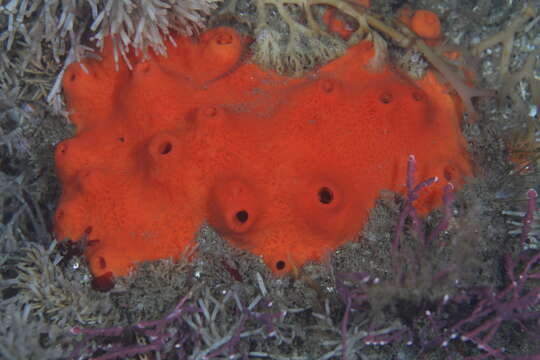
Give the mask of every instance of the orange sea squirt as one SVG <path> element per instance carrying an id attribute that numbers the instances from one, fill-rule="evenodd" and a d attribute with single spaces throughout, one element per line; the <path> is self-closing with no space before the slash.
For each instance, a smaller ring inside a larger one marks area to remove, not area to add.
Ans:
<path id="1" fill-rule="evenodd" d="M 263 69 L 245 59 L 245 40 L 234 29 L 222 27 L 207 31 L 197 40 L 177 37 L 177 47 L 169 46 L 169 57 L 153 57 L 146 62 L 132 55 L 132 71 L 122 64 L 116 72 L 110 43 L 104 48 L 102 61 L 90 59 L 83 61 L 88 73 L 78 64 L 72 64 L 66 71 L 63 83 L 71 119 L 77 128 L 76 136 L 59 144 L 56 149 L 56 164 L 63 191 L 56 213 L 55 230 L 58 239 L 80 239 L 83 235 L 92 240 L 85 252 L 93 275 L 125 275 L 139 262 L 170 257 L 177 258 L 194 243 L 197 230 L 207 220 L 229 243 L 259 255 L 276 274 L 285 274 L 311 260 L 319 260 L 345 242 L 355 239 L 380 193 L 384 189 L 404 194 L 407 156 L 416 155 L 418 179 L 436 176 L 442 180 L 425 190 L 416 204 L 420 213 L 425 214 L 440 204 L 443 186 L 449 180 L 458 188 L 473 171 L 460 130 L 461 115 L 459 102 L 429 71 L 421 81 L 411 82 L 388 65 L 375 72 L 368 66 L 373 54 L 372 44 L 366 41 L 351 47 L 344 56 L 301 78 L 288 78 Z"/>
<path id="2" fill-rule="evenodd" d="M 339 14 L 338 8 L 330 7 L 326 9 L 323 15 L 323 22 L 327 27 L 328 31 L 338 34 L 343 40 L 348 40 L 354 31 L 354 28 L 349 26 Z M 356 0 L 353 4 L 355 3 L 360 5 L 365 8 L 369 8 L 371 4 L 370 5 L 370 0 Z"/>
<path id="3" fill-rule="evenodd" d="M 414 32 L 421 37 L 425 39 L 434 40 L 439 39 L 441 35 L 441 26 L 439 18 L 436 14 L 430 11 L 426 10 L 418 10 L 414 12 L 411 21 L 411 27 Z"/>

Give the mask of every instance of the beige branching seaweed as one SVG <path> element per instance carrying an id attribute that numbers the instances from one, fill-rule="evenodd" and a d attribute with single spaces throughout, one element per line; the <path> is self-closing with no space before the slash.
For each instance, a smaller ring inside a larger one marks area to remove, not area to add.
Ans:
<path id="1" fill-rule="evenodd" d="M 501 84 L 500 90 L 498 95 L 500 100 L 504 103 L 510 101 L 515 112 L 521 114 L 530 114 L 529 105 L 520 91 L 515 91 L 519 83 L 523 81 L 528 83 L 529 87 L 531 103 L 540 108 L 540 80 L 534 74 L 540 52 L 537 50 L 528 54 L 525 62 L 519 70 L 511 72 L 511 58 L 514 51 L 514 47 L 517 34 L 522 33 L 528 33 L 540 20 L 540 15 L 539 10 L 530 4 L 526 4 L 518 15 L 501 31 L 485 39 L 473 47 L 474 54 L 479 55 L 486 50 L 495 46 L 501 44 L 502 48 L 499 69 L 499 76 Z"/>

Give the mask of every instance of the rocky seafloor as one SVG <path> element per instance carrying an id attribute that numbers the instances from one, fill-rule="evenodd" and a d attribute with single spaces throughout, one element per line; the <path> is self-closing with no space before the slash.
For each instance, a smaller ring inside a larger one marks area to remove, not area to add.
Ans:
<path id="1" fill-rule="evenodd" d="M 203 1 L 118 1 L 113 7 L 106 1 L 38 1 L 10 0 L 0 4 L 0 209 L 2 220 L 0 224 L 0 359 L 126 358 L 135 359 L 460 359 L 534 359 L 540 357 L 540 263 L 539 259 L 540 213 L 528 214 L 532 220 L 529 231 L 522 222 L 536 200 L 528 189 L 539 189 L 540 23 L 539 3 L 504 0 L 372 1 L 371 11 L 388 24 L 401 6 L 431 10 L 440 15 L 448 48 L 471 54 L 466 66 L 475 71 L 478 87 L 496 90 L 498 95 L 476 100 L 479 118 L 462 126 L 479 173 L 456 196 L 449 219 L 439 210 L 426 218 L 427 229 L 433 231 L 441 221 L 449 220 L 445 230 L 438 233 L 433 247 L 424 250 L 419 260 L 417 240 L 409 225 L 398 229 L 397 225 L 405 200 L 384 192 L 358 240 L 342 247 L 321 264 L 310 264 L 289 277 L 275 278 L 258 257 L 229 247 L 209 226 L 203 226 L 197 235 L 198 253 L 194 261 L 158 261 L 141 265 L 130 277 L 118 279 L 111 292 L 96 291 L 84 260 L 57 244 L 52 234 L 54 210 L 61 190 L 54 172 L 54 146 L 75 133 L 68 120 L 58 81 L 67 63 L 89 55 L 97 37 L 115 32 L 115 25 L 127 16 L 136 24 L 145 23 L 143 34 L 136 42 L 134 31 L 125 33 L 134 47 L 158 46 L 155 28 L 187 26 L 170 19 L 189 18 L 192 32 L 205 26 L 230 25 L 256 38 L 261 31 L 291 32 L 271 0 Z M 403 62 L 411 73 L 420 72 L 429 64 L 417 49 L 399 47 L 388 34 L 380 33 L 388 44 L 390 61 Z M 265 61 L 263 46 L 254 42 L 254 60 L 285 72 L 298 73 L 297 61 L 292 69 L 286 49 L 278 49 L 273 62 Z M 390 252 L 396 229 L 403 232 L 403 255 L 396 259 Z M 327 43 L 303 33 L 304 52 Z M 286 8 L 296 19 L 304 1 L 290 1 Z M 266 24 L 259 25 L 260 11 L 268 11 Z M 409 271 L 417 260 L 423 271 Z M 304 68 L 316 63 L 308 56 Z M 397 280 L 396 271 L 407 274 Z M 338 4 L 338 0 L 316 3 Z"/>

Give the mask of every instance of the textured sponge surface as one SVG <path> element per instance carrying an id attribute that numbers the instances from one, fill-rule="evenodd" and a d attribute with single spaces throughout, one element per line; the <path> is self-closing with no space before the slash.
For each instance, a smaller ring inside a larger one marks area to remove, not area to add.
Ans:
<path id="1" fill-rule="evenodd" d="M 177 47 L 170 47 L 168 58 L 156 57 L 146 61 L 132 57 L 133 70 L 124 66 L 115 72 L 111 46 L 105 47 L 102 61 L 86 60 L 83 67 L 74 63 L 66 70 L 64 88 L 72 122 L 77 126 L 77 135 L 57 146 L 56 163 L 63 190 L 56 214 L 56 236 L 78 240 L 84 235 L 93 240 L 85 252 L 94 275 L 124 275 L 138 262 L 169 257 L 177 258 L 194 243 L 195 233 L 206 220 L 230 243 L 259 255 L 276 274 L 284 274 L 310 260 L 318 260 L 359 233 L 381 189 L 404 193 L 407 155 L 415 154 L 418 165 L 417 178 L 437 176 L 441 181 L 424 192 L 417 203 L 419 211 L 425 214 L 440 204 L 443 185 L 449 180 L 458 188 L 473 171 L 460 130 L 461 111 L 459 101 L 430 72 L 420 81 L 412 82 L 386 66 L 375 72 L 367 65 L 374 53 L 370 42 L 363 42 L 350 48 L 344 56 L 301 78 L 288 78 L 263 70 L 246 60 L 245 40 L 231 28 L 217 28 L 203 33 L 198 41 L 182 37 L 176 39 Z"/>

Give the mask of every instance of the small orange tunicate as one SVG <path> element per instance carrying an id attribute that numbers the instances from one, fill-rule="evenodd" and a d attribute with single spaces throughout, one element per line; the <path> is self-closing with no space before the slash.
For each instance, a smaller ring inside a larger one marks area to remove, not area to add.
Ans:
<path id="1" fill-rule="evenodd" d="M 438 16 L 434 13 L 430 11 L 426 10 L 418 10 L 413 13 L 410 25 L 413 31 L 419 36 L 425 39 L 431 40 L 435 40 L 440 38 L 441 34 L 441 24 Z"/>

